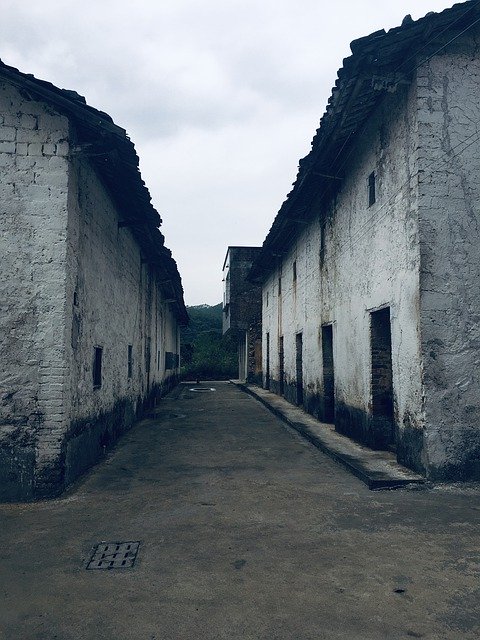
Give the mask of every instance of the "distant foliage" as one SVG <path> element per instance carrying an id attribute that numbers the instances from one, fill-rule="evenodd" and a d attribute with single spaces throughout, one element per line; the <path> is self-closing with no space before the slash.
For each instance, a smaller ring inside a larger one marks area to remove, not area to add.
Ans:
<path id="1" fill-rule="evenodd" d="M 193 343 L 197 336 L 202 333 L 208 331 L 213 331 L 222 334 L 222 303 L 214 306 L 203 305 L 187 307 L 190 320 L 189 326 L 182 329 L 182 344 Z"/>
<path id="2" fill-rule="evenodd" d="M 237 377 L 237 349 L 236 342 L 229 338 L 225 338 L 222 334 L 222 304 L 212 306 L 204 305 L 187 307 L 190 320 L 190 326 L 182 330 L 181 349 L 182 375 L 184 379 L 216 380 Z"/>

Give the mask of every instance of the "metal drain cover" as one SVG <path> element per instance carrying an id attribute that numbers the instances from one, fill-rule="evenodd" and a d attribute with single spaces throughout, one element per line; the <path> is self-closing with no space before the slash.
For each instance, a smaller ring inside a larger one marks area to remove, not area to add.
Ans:
<path id="1" fill-rule="evenodd" d="M 216 388 L 199 387 L 195 388 L 190 388 L 189 391 L 194 392 L 214 392 Z"/>
<path id="2" fill-rule="evenodd" d="M 130 568 L 134 565 L 137 555 L 140 543 L 140 541 L 130 542 L 102 542 L 95 546 L 90 560 L 86 568 L 89 570 L 104 570 Z"/>

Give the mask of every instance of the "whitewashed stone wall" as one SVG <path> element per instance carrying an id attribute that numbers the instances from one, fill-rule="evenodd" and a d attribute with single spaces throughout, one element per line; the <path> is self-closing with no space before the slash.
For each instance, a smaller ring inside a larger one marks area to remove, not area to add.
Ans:
<path id="1" fill-rule="evenodd" d="M 112 202 L 84 155 L 69 152 L 69 120 L 41 102 L 30 99 L 9 85 L 0 86 L 0 187 L 2 268 L 0 274 L 0 499 L 19 500 L 56 493 L 94 462 L 114 439 L 131 424 L 137 411 L 150 398 L 157 397 L 178 369 L 165 371 L 165 351 L 179 353 L 177 323 L 159 289 L 156 277 L 148 266 L 141 261 L 140 250 L 128 228 L 118 228 L 119 217 Z M 93 389 L 93 347 L 103 347 L 102 387 Z M 133 376 L 128 378 L 128 344 L 133 345 Z M 150 347 L 149 378 L 147 361 L 148 343 Z"/>
<path id="2" fill-rule="evenodd" d="M 399 452 L 405 459 L 410 453 L 408 442 L 417 435 L 410 432 L 423 427 L 418 301 L 419 255 L 416 216 L 416 96 L 414 90 L 402 88 L 384 102 L 363 131 L 344 171 L 345 178 L 324 214 L 319 207 L 316 219 L 305 228 L 275 274 L 271 276 L 264 290 L 264 332 L 270 332 L 272 378 L 278 379 L 277 339 L 280 334 L 284 335 L 286 396 L 295 400 L 295 334 L 303 332 L 303 374 L 306 408 L 322 419 L 323 381 L 321 326 L 333 323 L 336 415 L 337 428 L 361 440 L 368 440 L 368 423 L 371 401 L 370 311 L 390 305 L 392 317 L 393 369 Z M 368 207 L 368 175 L 376 171 L 376 203 Z M 282 300 L 279 308 L 278 277 L 282 278 Z M 293 279 L 293 261 L 296 261 L 297 282 Z"/>
<path id="3" fill-rule="evenodd" d="M 264 374 L 267 369 L 265 342 L 269 333 L 271 389 L 279 391 L 278 340 L 284 335 L 285 397 L 296 401 L 296 333 L 303 333 L 304 407 L 322 419 L 323 395 L 321 326 L 332 322 L 335 371 L 336 428 L 367 443 L 372 406 L 370 312 L 388 305 L 391 310 L 393 385 L 398 460 L 434 479 L 460 479 L 480 476 L 480 308 L 479 175 L 480 65 L 473 42 L 460 41 L 418 68 L 416 81 L 384 99 L 360 135 L 344 169 L 344 181 L 326 208 L 315 205 L 319 214 L 305 227 L 263 287 Z M 370 208 L 367 203 L 368 175 L 376 171 L 376 202 Z M 278 295 L 278 278 L 282 278 L 282 295 Z M 293 277 L 294 260 L 297 274 L 296 283 Z"/>
<path id="4" fill-rule="evenodd" d="M 11 85 L 0 85 L 0 205 L 1 209 L 0 332 L 1 373 L 0 384 L 0 493 L 20 499 L 30 496 L 34 486 L 42 484 L 43 469 L 59 455 L 68 409 L 65 405 L 63 393 L 65 374 L 65 299 L 68 159 L 69 121 L 39 102 L 24 99 Z"/>
<path id="5" fill-rule="evenodd" d="M 460 479 L 480 476 L 480 171 L 480 64 L 477 45 L 473 39 L 458 39 L 449 49 L 420 67 L 418 74 L 419 196 L 419 215 L 421 234 L 421 304 L 422 348 L 425 370 L 424 380 L 427 428 L 425 434 L 427 460 L 431 476 L 440 479 L 452 477 Z"/>
<path id="6" fill-rule="evenodd" d="M 66 393 L 71 403 L 71 409 L 66 454 L 67 482 L 100 457 L 102 446 L 107 446 L 132 423 L 135 415 L 146 399 L 161 395 L 168 378 L 178 375 L 178 368 L 165 370 L 165 352 L 179 353 L 177 323 L 160 290 L 158 279 L 142 260 L 141 251 L 129 228 L 119 226 L 120 216 L 88 160 L 80 151 L 72 162 L 69 197 L 67 305 L 67 355 L 68 385 Z M 94 347 L 102 347 L 102 385 L 95 389 L 92 382 L 92 367 Z M 132 345 L 133 365 L 132 378 L 128 377 L 128 345 Z"/>
<path id="7" fill-rule="evenodd" d="M 296 348 L 295 334 L 303 333 L 303 361 L 304 401 L 306 409 L 323 419 L 323 376 L 321 327 L 332 323 L 334 349 L 336 424 L 338 429 L 368 443 L 371 391 L 370 312 L 385 306 L 391 307 L 392 321 L 393 380 L 399 457 L 418 469 L 423 463 L 416 457 L 417 432 L 421 434 L 424 424 L 422 401 L 418 287 L 419 269 L 416 174 L 416 95 L 413 89 L 401 88 L 381 105 L 361 134 L 344 170 L 345 177 L 335 197 L 329 202 L 327 211 L 322 212 L 319 204 L 317 217 L 300 233 L 295 244 L 266 284 L 264 291 L 264 333 L 270 333 L 271 373 L 274 388 L 278 389 L 278 337 L 283 334 L 285 355 L 285 394 L 291 401 L 295 399 Z M 376 175 L 376 203 L 368 207 L 368 175 L 374 171 Z M 279 306 L 278 277 L 282 278 L 282 300 Z M 293 277 L 293 262 L 296 261 L 296 283 Z"/>

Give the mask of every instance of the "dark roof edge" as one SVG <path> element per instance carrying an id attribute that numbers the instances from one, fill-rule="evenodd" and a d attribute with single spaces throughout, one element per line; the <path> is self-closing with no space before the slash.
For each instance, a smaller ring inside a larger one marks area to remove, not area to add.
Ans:
<path id="1" fill-rule="evenodd" d="M 115 124 L 109 115 L 86 104 L 85 99 L 74 91 L 61 89 L 50 83 L 36 78 L 4 63 L 0 59 L 0 79 L 29 92 L 55 107 L 89 132 L 93 144 L 99 145 L 104 155 L 101 162 L 92 160 L 91 164 L 100 175 L 103 182 L 121 212 L 124 207 L 121 196 L 117 195 L 116 182 L 123 190 L 127 185 L 135 200 L 134 214 L 128 215 L 135 221 L 141 221 L 141 228 L 132 227 L 132 233 L 145 254 L 150 265 L 168 274 L 170 290 L 165 293 L 174 297 L 173 309 L 178 322 L 184 325 L 188 324 L 189 320 L 185 305 L 181 280 L 177 265 L 169 249 L 164 246 L 164 237 L 158 228 L 162 222 L 160 216 L 152 204 L 149 191 L 142 179 L 139 168 L 139 159 L 134 146 L 124 129 Z M 106 148 L 115 150 L 121 162 L 108 163 L 108 152 Z M 97 139 L 99 133 L 102 133 L 101 140 Z"/>
<path id="2" fill-rule="evenodd" d="M 298 172 L 292 189 L 281 206 L 263 243 L 261 253 L 253 266 L 249 276 L 252 281 L 262 282 L 277 262 L 273 258 L 283 253 L 291 238 L 296 236 L 298 225 L 308 220 L 312 198 L 331 190 L 331 185 L 342 176 L 336 173 L 357 132 L 381 99 L 399 85 L 409 83 L 418 63 L 417 57 L 421 52 L 427 60 L 429 44 L 438 53 L 438 43 L 431 44 L 434 37 L 450 38 L 452 31 L 463 33 L 478 22 L 480 11 L 480 0 L 468 0 L 437 13 L 430 12 L 415 22 L 407 15 L 401 25 L 386 32 L 381 30 L 351 42 L 352 55 L 344 59 L 320 124 L 312 141 L 310 154 L 300 160 Z"/>
<path id="3" fill-rule="evenodd" d="M 247 249 L 256 251 L 260 252 L 262 248 L 261 246 L 255 245 L 228 245 L 227 250 L 223 264 L 222 270 L 225 269 L 225 265 L 227 260 L 228 255 L 231 249 Z"/>

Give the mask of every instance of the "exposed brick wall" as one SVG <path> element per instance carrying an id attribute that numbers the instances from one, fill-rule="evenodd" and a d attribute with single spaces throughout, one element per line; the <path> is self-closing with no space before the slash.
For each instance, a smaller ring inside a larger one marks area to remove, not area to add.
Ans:
<path id="1" fill-rule="evenodd" d="M 3 84 L 0 88 L 0 170 L 2 230 L 2 270 L 0 274 L 1 317 L 0 344 L 2 367 L 1 377 L 0 440 L 4 456 L 9 456 L 11 461 L 7 477 L 0 477 L 0 497 L 22 498 L 34 489 L 41 493 L 47 469 L 53 469 L 60 456 L 62 432 L 66 423 L 63 390 L 65 371 L 64 353 L 68 160 L 67 162 L 69 126 L 67 119 L 38 102 L 27 100 L 15 89 Z M 28 458 L 28 472 L 22 463 Z M 20 464 L 14 469 L 15 458 Z"/>
<path id="2" fill-rule="evenodd" d="M 238 336 L 239 360 L 239 378 L 261 383 L 262 376 L 261 371 L 262 362 L 261 357 L 261 337 L 262 307 L 261 286 L 252 283 L 247 280 L 252 264 L 259 251 L 259 247 L 229 247 L 224 270 L 224 283 L 229 292 L 223 297 L 228 298 L 228 304 L 224 305 L 223 318 L 224 333 L 228 332 Z"/>
<path id="3" fill-rule="evenodd" d="M 133 421 L 137 412 L 169 386 L 179 370 L 165 370 L 165 351 L 179 353 L 177 323 L 160 291 L 159 279 L 142 260 L 141 251 L 128 228 L 118 228 L 119 214 L 82 149 L 68 143 L 75 140 L 75 129 L 68 119 L 43 103 L 28 98 L 9 85 L 0 85 L 0 203 L 2 220 L 0 290 L 0 500 L 23 500 L 54 495 L 103 454 L 104 447 L 110 445 Z M 93 389 L 93 347 L 103 347 L 101 388 Z M 128 378 L 128 344 L 133 346 L 133 373 Z"/>

